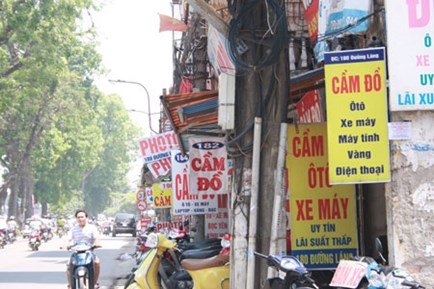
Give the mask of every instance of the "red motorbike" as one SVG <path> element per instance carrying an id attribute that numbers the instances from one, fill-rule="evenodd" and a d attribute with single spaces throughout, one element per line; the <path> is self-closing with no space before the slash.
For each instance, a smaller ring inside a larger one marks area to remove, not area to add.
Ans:
<path id="1" fill-rule="evenodd" d="M 33 251 L 38 251 L 41 244 L 41 237 L 40 230 L 32 230 L 29 235 L 28 240 L 29 238 L 29 246 L 32 250 Z"/>

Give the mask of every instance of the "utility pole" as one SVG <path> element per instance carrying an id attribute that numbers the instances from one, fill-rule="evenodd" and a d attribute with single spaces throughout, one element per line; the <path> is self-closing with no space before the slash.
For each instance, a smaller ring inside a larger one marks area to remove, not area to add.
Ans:
<path id="1" fill-rule="evenodd" d="M 289 56 L 287 48 L 287 20 L 284 7 L 284 1 L 253 1 L 237 1 L 229 32 L 229 40 L 236 62 L 237 76 L 236 80 L 235 123 L 235 137 L 237 141 L 237 146 L 240 150 L 239 157 L 234 160 L 234 169 L 233 210 L 232 229 L 233 245 L 231 251 L 231 288 L 247 288 L 245 284 L 252 284 L 247 280 L 246 271 L 248 258 L 254 258 L 253 252 L 247 252 L 247 238 L 256 237 L 256 246 L 255 250 L 264 254 L 269 254 L 270 244 L 274 193 L 274 186 L 278 173 L 277 160 L 279 148 L 279 140 L 281 123 L 286 122 L 287 108 L 289 93 Z M 252 188 L 252 165 L 253 121 L 256 116 L 262 119 L 259 178 L 257 228 L 256 232 L 248 232 L 249 222 L 250 200 Z M 267 278 L 267 263 L 255 260 L 254 288 L 260 288 Z M 243 53 L 235 52 L 235 46 L 240 39 L 248 49 Z M 266 2 L 276 4 L 272 7 L 266 6 Z"/>

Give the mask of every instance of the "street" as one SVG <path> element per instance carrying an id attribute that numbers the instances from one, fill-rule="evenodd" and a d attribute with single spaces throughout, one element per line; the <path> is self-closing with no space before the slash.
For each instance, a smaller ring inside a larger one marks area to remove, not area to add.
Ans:
<path id="1" fill-rule="evenodd" d="M 69 251 L 59 249 L 63 244 L 63 240 L 56 236 L 51 241 L 41 243 L 39 251 L 31 251 L 26 239 L 19 238 L 15 243 L 6 245 L 4 249 L 0 249 L 0 289 L 23 289 L 27 288 L 36 289 L 67 289 L 67 284 L 65 272 L 66 268 L 66 263 L 70 255 Z M 101 261 L 101 274 L 99 279 L 99 283 L 102 289 L 119 289 L 123 287 L 126 275 L 129 273 L 135 261 L 130 258 L 125 258 L 126 253 L 134 253 L 135 239 L 129 235 L 118 235 L 117 237 L 105 236 L 101 236 L 101 242 L 102 248 L 96 250 L 95 252 Z"/>

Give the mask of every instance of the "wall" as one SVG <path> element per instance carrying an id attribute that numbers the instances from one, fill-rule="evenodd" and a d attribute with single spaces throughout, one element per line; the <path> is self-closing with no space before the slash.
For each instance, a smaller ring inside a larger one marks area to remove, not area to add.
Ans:
<path id="1" fill-rule="evenodd" d="M 434 280 L 431 275 L 434 270 L 434 142 L 434 113 L 430 111 L 418 111 L 414 112 L 392 112 L 392 121 L 411 121 L 412 125 L 411 139 L 403 141 L 391 141 L 391 156 L 392 182 L 387 185 L 386 198 L 388 213 L 388 232 L 390 253 L 389 261 L 396 266 L 404 268 L 418 281 L 427 288 L 434 288 Z"/>

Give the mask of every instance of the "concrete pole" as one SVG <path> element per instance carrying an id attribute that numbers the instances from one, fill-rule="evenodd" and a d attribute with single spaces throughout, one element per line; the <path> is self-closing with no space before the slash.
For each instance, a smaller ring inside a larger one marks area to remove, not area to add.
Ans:
<path id="1" fill-rule="evenodd" d="M 254 288 L 255 274 L 255 257 L 254 253 L 256 249 L 256 239 L 257 223 L 258 201 L 259 180 L 260 178 L 259 174 L 260 170 L 261 141 L 261 137 L 262 119 L 256 116 L 255 120 L 254 131 L 253 152 L 252 175 L 252 189 L 250 203 L 249 229 L 248 238 L 247 268 L 247 288 Z"/>

